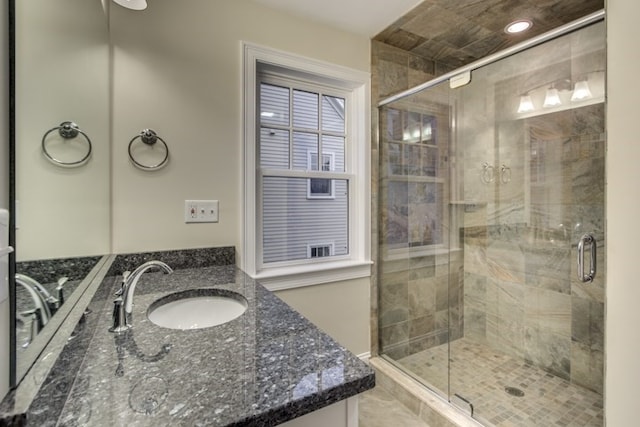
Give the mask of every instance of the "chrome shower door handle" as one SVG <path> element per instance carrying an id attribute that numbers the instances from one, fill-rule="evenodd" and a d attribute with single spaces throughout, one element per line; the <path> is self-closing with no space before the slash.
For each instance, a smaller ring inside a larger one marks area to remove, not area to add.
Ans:
<path id="1" fill-rule="evenodd" d="M 578 257 L 577 261 L 578 265 L 577 272 L 578 278 L 581 282 L 588 283 L 592 282 L 594 280 L 596 273 L 596 238 L 591 234 L 586 233 L 581 237 L 578 243 Z M 585 275 L 584 264 L 584 257 L 585 245 L 590 245 L 590 262 L 589 273 Z"/>

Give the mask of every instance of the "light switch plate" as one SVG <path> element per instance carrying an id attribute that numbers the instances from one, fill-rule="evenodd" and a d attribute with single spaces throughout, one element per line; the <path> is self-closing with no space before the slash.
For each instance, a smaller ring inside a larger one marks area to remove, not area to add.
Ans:
<path id="1" fill-rule="evenodd" d="M 184 215 L 185 213 L 185 223 L 214 223 L 219 221 L 219 200 L 185 200 Z"/>

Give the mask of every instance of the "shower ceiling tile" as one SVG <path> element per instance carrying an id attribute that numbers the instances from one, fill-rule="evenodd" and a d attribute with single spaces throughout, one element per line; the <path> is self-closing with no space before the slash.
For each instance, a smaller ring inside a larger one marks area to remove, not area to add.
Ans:
<path id="1" fill-rule="evenodd" d="M 465 31 L 461 32 L 456 26 L 452 27 L 447 31 L 433 38 L 433 41 L 442 43 L 457 49 L 461 49 L 470 45 L 477 41 L 492 35 L 491 31 L 481 26 L 470 23 L 463 23 L 466 27 Z"/>
<path id="2" fill-rule="evenodd" d="M 411 56 L 408 61 L 408 65 L 410 70 L 414 70 L 429 74 L 433 74 L 435 70 L 435 65 L 434 61 L 414 56 Z"/>
<path id="3" fill-rule="evenodd" d="M 386 38 L 388 44 L 401 49 L 408 51 L 412 50 L 426 41 L 424 37 L 407 31 L 402 29 L 403 28 L 399 28 L 392 31 L 390 31 Z"/>
<path id="4" fill-rule="evenodd" d="M 455 49 L 443 43 L 430 40 L 428 40 L 423 43 L 412 50 L 411 52 L 423 57 L 432 59 L 436 61 L 444 57 L 449 55 L 449 53 L 455 50 Z"/>
<path id="5" fill-rule="evenodd" d="M 463 48 L 462 50 L 471 56 L 478 59 L 488 55 L 488 54 L 502 49 L 508 46 L 509 41 L 506 35 L 503 35 L 494 33 L 490 33 L 485 37 L 480 39 L 476 39 L 470 44 Z"/>
<path id="6" fill-rule="evenodd" d="M 411 11 L 398 19 L 373 39 L 436 61 L 436 75 L 464 65 L 589 14 L 604 8 L 604 0 L 426 0 Z M 534 24 L 533 28 L 523 34 L 511 36 L 504 33 L 503 29 L 508 23 L 521 18 L 531 19 Z"/>
<path id="7" fill-rule="evenodd" d="M 448 31 L 454 25 L 464 23 L 466 19 L 437 5 L 433 5 L 414 18 L 400 26 L 404 30 L 419 35 L 426 39 L 432 39 Z M 391 27 L 397 27 L 398 25 L 394 23 Z"/>

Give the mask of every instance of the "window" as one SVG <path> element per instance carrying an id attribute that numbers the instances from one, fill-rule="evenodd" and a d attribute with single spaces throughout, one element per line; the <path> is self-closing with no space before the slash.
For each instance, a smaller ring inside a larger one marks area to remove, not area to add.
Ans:
<path id="1" fill-rule="evenodd" d="M 334 181 L 329 179 L 311 178 L 307 180 L 307 199 L 331 199 L 335 198 L 334 194 L 335 188 Z M 334 153 L 330 152 L 325 152 L 323 156 L 321 171 L 334 171 Z M 308 152 L 308 170 L 318 170 L 318 156 L 317 152 Z"/>
<path id="2" fill-rule="evenodd" d="M 409 109 L 383 108 L 380 116 L 383 127 L 381 147 L 382 157 L 386 160 L 381 167 L 384 190 L 380 196 L 381 204 L 387 212 L 381 228 L 382 239 L 386 246 L 385 259 L 406 258 L 409 254 L 420 256 L 432 253 L 436 253 L 447 245 L 448 205 L 444 202 L 449 199 L 445 184 L 448 170 L 445 166 L 448 136 L 439 124 L 447 122 L 449 111 L 435 106 L 424 105 L 424 111 L 419 111 L 413 106 Z"/>
<path id="3" fill-rule="evenodd" d="M 334 243 L 326 243 L 324 244 L 320 244 L 308 245 L 307 258 L 319 258 L 331 256 L 333 255 L 333 251 Z"/>
<path id="4" fill-rule="evenodd" d="M 261 196 L 262 206 L 262 261 L 264 265 L 314 258 L 308 256 L 307 242 L 327 238 L 334 242 L 333 250 L 321 258 L 349 256 L 349 189 L 355 177 L 345 171 L 345 153 L 350 141 L 346 133 L 346 121 L 350 95 L 348 91 L 316 84 L 312 81 L 300 82 L 259 66 L 258 72 L 259 94 L 257 113 L 260 130 L 256 143 L 262 180 Z M 320 178 L 331 174 L 338 179 Z"/>
<path id="5" fill-rule="evenodd" d="M 245 122 L 245 186 L 244 243 L 240 267 L 264 284 L 288 281 L 301 286 L 370 275 L 370 227 L 368 126 L 368 74 L 245 44 L 245 93 L 244 100 Z"/>

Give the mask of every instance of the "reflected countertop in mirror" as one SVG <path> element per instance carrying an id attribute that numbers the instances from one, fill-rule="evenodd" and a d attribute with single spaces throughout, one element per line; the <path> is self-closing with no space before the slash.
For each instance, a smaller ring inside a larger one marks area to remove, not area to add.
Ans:
<path id="1" fill-rule="evenodd" d="M 101 256 L 73 258 L 19 262 L 16 266 L 16 289 L 15 293 L 16 321 L 16 352 L 20 353 L 26 350 L 47 325 L 50 319 L 61 311 L 68 299 L 86 279 L 92 277 L 91 273 L 102 258 Z"/>

